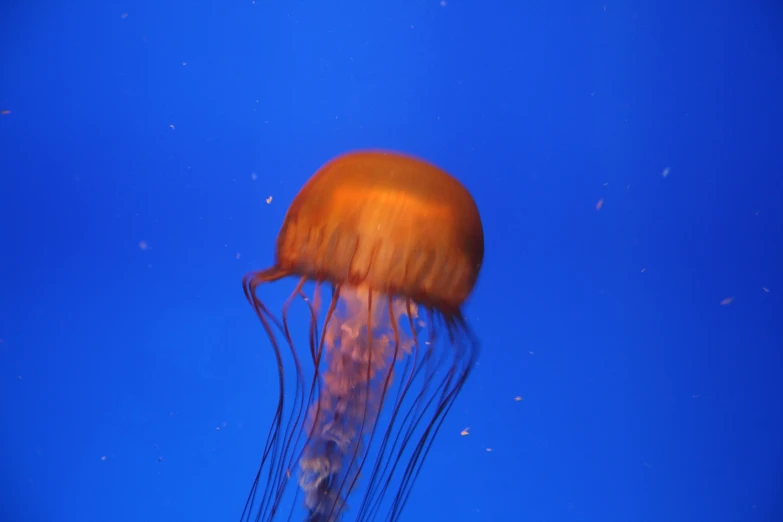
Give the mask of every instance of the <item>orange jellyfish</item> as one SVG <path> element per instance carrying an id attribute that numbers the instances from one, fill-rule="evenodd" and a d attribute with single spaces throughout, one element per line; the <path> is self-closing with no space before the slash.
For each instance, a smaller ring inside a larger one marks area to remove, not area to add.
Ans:
<path id="1" fill-rule="evenodd" d="M 277 239 L 275 263 L 271 268 L 247 274 L 243 280 L 245 294 L 259 318 L 275 352 L 279 381 L 279 398 L 258 471 L 242 516 L 243 521 L 291 520 L 296 506 L 303 503 L 309 522 L 335 522 L 349 517 L 357 521 L 398 520 L 436 435 L 477 359 L 478 345 L 463 316 L 462 307 L 477 281 L 484 254 L 483 230 L 477 206 L 467 190 L 446 172 L 420 159 L 393 152 L 361 151 L 342 155 L 324 165 L 302 188 L 289 208 Z M 264 285 L 291 276 L 299 279 L 277 317 L 258 296 Z M 307 328 L 293 328 L 291 316 L 294 303 L 302 304 Z"/>

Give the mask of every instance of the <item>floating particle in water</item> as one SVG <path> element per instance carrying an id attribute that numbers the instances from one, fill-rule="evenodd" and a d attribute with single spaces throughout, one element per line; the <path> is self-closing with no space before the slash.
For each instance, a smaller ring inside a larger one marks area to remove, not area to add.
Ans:
<path id="1" fill-rule="evenodd" d="M 460 434 L 461 436 L 465 436 L 469 435 L 469 433 L 470 427 L 467 427 L 463 429 Z"/>
<path id="2" fill-rule="evenodd" d="M 670 166 L 669 168 L 668 166 L 664 168 L 661 173 L 661 176 L 665 178 L 668 177 L 668 176 L 670 172 Z"/>
<path id="3" fill-rule="evenodd" d="M 733 301 L 734 298 L 732 297 L 726 297 L 728 298 L 724 298 L 720 303 L 720 305 L 725 306 L 730 305 Z"/>
<path id="4" fill-rule="evenodd" d="M 596 203 L 595 207 L 596 211 L 600 211 L 603 206 L 604 202 L 604 199 L 602 198 Z"/>

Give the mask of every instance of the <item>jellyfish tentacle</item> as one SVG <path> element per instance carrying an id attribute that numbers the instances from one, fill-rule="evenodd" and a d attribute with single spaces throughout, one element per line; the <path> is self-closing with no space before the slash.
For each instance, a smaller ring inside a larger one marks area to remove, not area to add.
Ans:
<path id="1" fill-rule="evenodd" d="M 441 392 L 441 397 L 433 414 L 415 448 L 414 454 L 408 462 L 405 471 L 405 476 L 400 488 L 394 498 L 392 508 L 387 519 L 394 520 L 398 518 L 407 502 L 413 485 L 418 477 L 422 466 L 441 427 L 445 418 L 452 407 L 476 362 L 479 351 L 479 346 L 477 341 L 472 335 L 461 314 L 457 313 L 452 316 L 443 318 L 453 348 L 453 359 L 446 376 L 438 388 Z M 460 343 L 463 338 L 466 342 Z M 431 399 L 435 398 L 434 394 Z"/>
<path id="2" fill-rule="evenodd" d="M 273 517 L 285 491 L 285 486 L 290 475 L 290 471 L 295 458 L 294 454 L 296 446 L 293 428 L 300 425 L 304 410 L 304 381 L 302 367 L 290 333 L 288 314 L 292 302 L 301 292 L 307 279 L 301 276 L 298 283 L 283 305 L 281 319 L 281 329 L 294 362 L 295 371 L 294 382 L 294 395 L 292 403 L 288 411 L 288 420 L 284 431 L 285 439 L 276 438 L 276 450 L 270 470 L 270 480 L 267 486 L 268 496 L 274 499 L 270 506 Z"/>
<path id="3" fill-rule="evenodd" d="M 250 520 L 253 512 L 263 471 L 266 463 L 269 459 L 276 460 L 275 453 L 281 431 L 284 408 L 284 380 L 282 355 L 273 326 L 282 331 L 282 325 L 261 301 L 258 295 L 258 290 L 260 286 L 276 281 L 291 275 L 290 271 L 275 266 L 266 270 L 252 272 L 244 276 L 242 281 L 243 289 L 246 298 L 253 307 L 268 336 L 274 351 L 278 368 L 278 385 L 280 390 L 277 407 L 267 437 L 262 454 L 261 462 L 243 511 L 241 521 Z M 263 494 L 257 517 L 258 520 L 268 510 L 268 498 L 271 492 L 269 486 L 275 466 L 271 465 L 269 471 L 268 482 Z"/>

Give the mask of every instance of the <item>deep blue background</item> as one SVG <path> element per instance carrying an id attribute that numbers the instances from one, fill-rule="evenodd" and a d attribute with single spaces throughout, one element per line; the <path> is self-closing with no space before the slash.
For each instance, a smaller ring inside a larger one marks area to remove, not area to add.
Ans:
<path id="1" fill-rule="evenodd" d="M 480 363 L 445 423 L 404 514 L 408 521 L 774 521 L 783 515 L 783 302 L 783 10 L 777 2 L 581 1 L 351 1 L 3 2 L 0 11 L 0 111 L 0 167 L 0 520 L 33 522 L 218 521 L 239 519 L 276 401 L 276 376 L 271 351 L 239 285 L 243 273 L 271 264 L 275 234 L 297 189 L 326 159 L 365 146 L 399 149 L 431 159 L 461 179 L 476 197 L 486 226 L 486 263 L 466 315 L 484 343 Z M 269 304 L 278 308 L 291 283 L 280 283 Z"/>

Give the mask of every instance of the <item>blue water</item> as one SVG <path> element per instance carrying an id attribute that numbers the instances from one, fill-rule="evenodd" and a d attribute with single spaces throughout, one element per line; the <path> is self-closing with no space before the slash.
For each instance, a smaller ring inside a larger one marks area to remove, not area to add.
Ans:
<path id="1" fill-rule="evenodd" d="M 321 164 L 341 152 L 370 146 L 397 149 L 427 158 L 448 170 L 471 190 L 482 213 L 486 237 L 486 263 L 465 315 L 482 342 L 481 360 L 443 426 L 404 512 L 403 521 L 707 521 L 774 521 L 783 519 L 783 300 L 783 9 L 777 2 L 573 1 L 368 1 L 84 2 L 4 2 L 0 8 L 0 492 L 0 520 L 11 522 L 189 522 L 239 520 L 277 400 L 277 375 L 270 346 L 241 289 L 241 275 L 270 265 L 282 217 L 298 189 Z M 282 282 L 265 298 L 278 311 L 293 282 Z"/>

